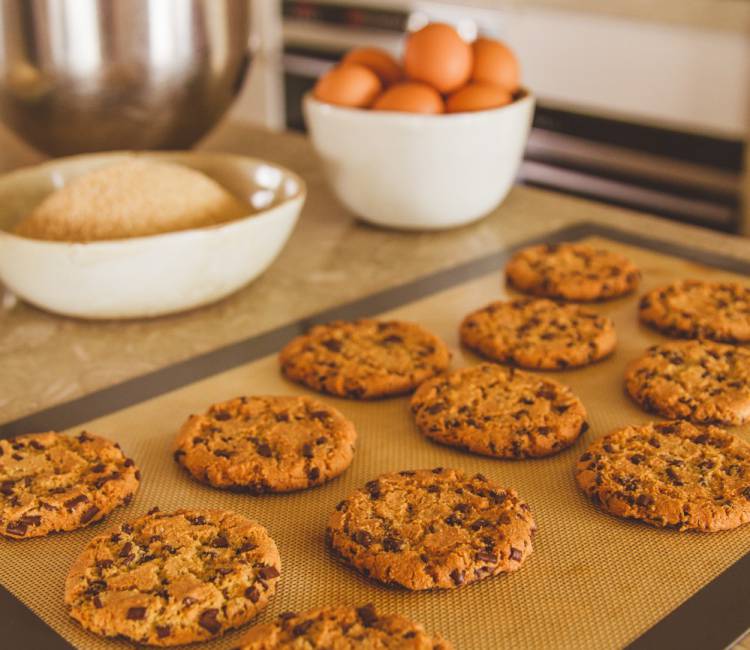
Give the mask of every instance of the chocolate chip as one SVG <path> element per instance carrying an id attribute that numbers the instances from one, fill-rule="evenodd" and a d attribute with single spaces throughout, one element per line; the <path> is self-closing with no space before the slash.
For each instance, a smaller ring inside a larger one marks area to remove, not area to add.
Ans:
<path id="1" fill-rule="evenodd" d="M 365 484 L 365 488 L 368 492 L 371 499 L 376 500 L 380 498 L 382 494 L 381 493 L 379 481 L 373 480 L 369 481 Z"/>
<path id="2" fill-rule="evenodd" d="M 128 541 L 123 546 L 120 551 L 118 555 L 119 557 L 124 558 L 130 556 L 132 551 L 133 546 L 132 542 Z"/>
<path id="3" fill-rule="evenodd" d="M 323 421 L 330 417 L 330 412 L 322 410 L 318 410 L 310 413 L 310 418 Z"/>
<path id="4" fill-rule="evenodd" d="M 320 469 L 317 467 L 313 467 L 308 470 L 307 475 L 308 479 L 311 481 L 317 481 L 320 477 Z"/>
<path id="5" fill-rule="evenodd" d="M 342 346 L 340 342 L 334 339 L 327 339 L 320 342 L 324 347 L 333 352 L 340 352 Z"/>
<path id="6" fill-rule="evenodd" d="M 85 524 L 92 520 L 100 511 L 98 507 L 94 505 L 92 505 L 81 514 L 80 519 L 80 523 Z"/>
<path id="7" fill-rule="evenodd" d="M 633 464 L 638 465 L 645 460 L 645 456 L 641 454 L 634 454 L 629 457 L 629 461 Z"/>
<path id="8" fill-rule="evenodd" d="M 19 461 L 23 460 L 24 456 L 18 453 L 13 453 L 11 457 L 12 458 L 15 460 Z"/>
<path id="9" fill-rule="evenodd" d="M 353 537 L 354 541 L 366 548 L 370 546 L 372 542 L 372 536 L 367 531 L 359 530 L 355 532 Z"/>
<path id="10" fill-rule="evenodd" d="M 77 438 L 80 443 L 83 443 L 92 441 L 93 439 L 86 431 L 82 431 Z"/>
<path id="11" fill-rule="evenodd" d="M 314 623 L 316 621 L 313 619 L 309 619 L 298 624 L 292 629 L 292 633 L 293 637 L 298 637 L 304 635 Z"/>
<path id="12" fill-rule="evenodd" d="M 126 460 L 124 461 L 124 465 L 127 469 L 128 468 L 134 465 L 134 462 L 132 458 L 126 458 Z"/>
<path id="13" fill-rule="evenodd" d="M 298 615 L 294 612 L 290 611 L 279 613 L 278 618 L 283 621 L 291 619 L 296 617 Z"/>
<path id="14" fill-rule="evenodd" d="M 223 535 L 218 535 L 210 544 L 215 548 L 227 548 L 229 545 L 227 538 Z"/>
<path id="15" fill-rule="evenodd" d="M 394 334 L 390 335 L 385 337 L 386 338 L 381 339 L 381 343 L 387 343 L 385 344 L 396 343 L 403 343 L 403 339 L 401 336 Z"/>
<path id="16" fill-rule="evenodd" d="M 213 452 L 213 454 L 218 457 L 229 458 L 231 458 L 234 454 L 234 452 L 228 450 L 218 449 Z"/>
<path id="17" fill-rule="evenodd" d="M 260 598 L 260 592 L 254 587 L 248 587 L 244 593 L 245 598 L 249 599 L 252 603 L 257 603 Z"/>
<path id="18" fill-rule="evenodd" d="M 262 580 L 267 580 L 278 577 L 280 575 L 278 569 L 273 566 L 267 565 L 261 567 L 258 571 L 258 575 Z"/>
<path id="19" fill-rule="evenodd" d="M 326 436 L 320 436 L 315 440 L 315 444 L 318 445 L 322 445 L 326 443 L 328 439 L 327 438 Z"/>
<path id="20" fill-rule="evenodd" d="M 514 560 L 515 561 L 519 561 L 523 558 L 522 552 L 519 548 L 511 547 L 510 552 L 510 559 Z"/>
<path id="21" fill-rule="evenodd" d="M 0 493 L 6 496 L 10 496 L 13 494 L 13 490 L 15 483 L 13 480 L 4 480 L 0 485 Z"/>
<path id="22" fill-rule="evenodd" d="M 640 506 L 644 507 L 648 507 L 654 503 L 654 499 L 650 496 L 645 494 L 640 494 L 636 499 L 636 503 Z"/>
<path id="23" fill-rule="evenodd" d="M 401 551 L 403 545 L 402 541 L 392 536 L 388 536 L 383 539 L 382 545 L 384 550 L 388 552 L 397 552 Z"/>
<path id="24" fill-rule="evenodd" d="M 131 607 L 127 610 L 126 617 L 127 620 L 141 620 L 145 618 L 146 607 Z"/>
<path id="25" fill-rule="evenodd" d="M 305 443 L 302 448 L 302 456 L 309 459 L 314 457 L 313 449 L 312 445 L 308 443 Z"/>
<path id="26" fill-rule="evenodd" d="M 451 579 L 456 586 L 461 586 L 465 581 L 465 573 L 455 568 L 450 574 Z"/>
<path id="27" fill-rule="evenodd" d="M 212 416 L 214 420 L 223 421 L 229 420 L 231 418 L 231 414 L 227 411 L 221 410 L 215 412 Z"/>
<path id="28" fill-rule="evenodd" d="M 205 517 L 201 515 L 192 517 L 188 516 L 187 519 L 191 525 L 204 525 L 206 522 Z"/>
<path id="29" fill-rule="evenodd" d="M 272 457 L 273 453 L 271 448 L 268 443 L 262 442 L 256 446 L 257 453 L 261 456 L 266 457 Z"/>
<path id="30" fill-rule="evenodd" d="M 64 506 L 70 510 L 73 510 L 77 505 L 90 501 L 86 495 L 81 494 L 73 498 L 69 499 L 64 502 Z"/>
<path id="31" fill-rule="evenodd" d="M 477 561 L 493 563 L 493 564 L 497 562 L 497 558 L 495 554 L 483 551 L 480 551 L 475 554 L 475 558 Z"/>
<path id="32" fill-rule="evenodd" d="M 104 606 L 98 594 L 93 599 L 93 603 L 95 607 L 95 608 L 100 609 Z"/>
<path id="33" fill-rule="evenodd" d="M 282 412 L 280 413 L 275 413 L 274 416 L 277 422 L 287 422 L 290 420 L 289 415 L 288 413 Z"/>
<path id="34" fill-rule="evenodd" d="M 470 527 L 472 531 L 477 531 L 484 527 L 487 527 L 491 525 L 490 521 L 486 519 L 478 519 L 472 523 Z"/>
<path id="35" fill-rule="evenodd" d="M 366 605 L 358 608 L 357 610 L 357 614 L 360 620 L 365 627 L 371 627 L 377 624 L 378 620 L 378 617 L 374 607 L 371 603 Z"/>
<path id="36" fill-rule="evenodd" d="M 99 473 L 103 472 L 106 468 L 106 465 L 102 463 L 98 463 L 91 468 L 92 473 Z"/>
<path id="37" fill-rule="evenodd" d="M 171 633 L 171 626 L 158 626 L 157 624 L 156 628 L 157 638 L 164 638 L 168 637 Z"/>
<path id="38" fill-rule="evenodd" d="M 257 544 L 254 543 L 250 541 L 243 543 L 237 550 L 238 553 L 244 553 L 254 549 L 257 548 Z"/>
<path id="39" fill-rule="evenodd" d="M 207 609 L 200 614 L 199 621 L 199 625 L 212 634 L 217 634 L 221 629 L 221 624 L 218 622 L 217 617 L 219 613 L 219 609 Z"/>

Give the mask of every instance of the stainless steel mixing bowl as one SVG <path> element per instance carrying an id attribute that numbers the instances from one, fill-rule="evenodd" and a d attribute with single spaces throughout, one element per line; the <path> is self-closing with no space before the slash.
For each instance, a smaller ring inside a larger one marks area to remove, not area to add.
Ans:
<path id="1" fill-rule="evenodd" d="M 176 149 L 189 147 L 214 125 L 229 106 L 240 87 L 249 63 L 248 47 L 250 22 L 249 0 L 0 0 L 0 119 L 28 143 L 52 155 L 121 149 Z"/>

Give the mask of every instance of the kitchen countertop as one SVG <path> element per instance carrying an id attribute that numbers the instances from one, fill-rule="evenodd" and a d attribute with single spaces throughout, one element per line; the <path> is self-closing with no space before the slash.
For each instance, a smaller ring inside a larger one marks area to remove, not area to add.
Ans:
<path id="1" fill-rule="evenodd" d="M 294 169 L 308 182 L 308 199 L 295 232 L 277 260 L 262 277 L 234 295 L 214 305 L 178 315 L 149 320 L 89 322 L 51 315 L 16 300 L 6 292 L 0 303 L 0 421 L 7 421 L 273 328 L 324 309 L 460 263 L 579 221 L 598 222 L 628 231 L 745 259 L 750 258 L 750 240 L 675 223 L 622 209 L 522 186 L 515 187 L 502 206 L 478 223 L 455 230 L 431 233 L 407 233 L 376 228 L 358 222 L 331 196 L 313 152 L 303 135 L 267 133 L 240 123 L 224 123 L 199 146 L 206 150 L 221 150 L 261 157 Z M 0 171 L 31 163 L 42 159 L 12 138 L 0 132 Z M 750 650 L 750 640 L 736 647 Z"/>

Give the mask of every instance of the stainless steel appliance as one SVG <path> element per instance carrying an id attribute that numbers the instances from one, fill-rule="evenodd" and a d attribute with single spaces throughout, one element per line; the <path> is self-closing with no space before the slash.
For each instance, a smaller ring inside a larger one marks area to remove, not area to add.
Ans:
<path id="1" fill-rule="evenodd" d="M 250 23 L 249 0 L 1 0 L 0 5 L 0 118 L 25 141 L 52 155 L 115 149 L 188 148 L 214 125 L 229 106 L 240 87 L 249 64 L 248 47 Z"/>

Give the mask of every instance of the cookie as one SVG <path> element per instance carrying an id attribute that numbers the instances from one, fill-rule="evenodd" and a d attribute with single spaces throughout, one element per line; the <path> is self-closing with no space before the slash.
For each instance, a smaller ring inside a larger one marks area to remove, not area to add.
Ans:
<path id="1" fill-rule="evenodd" d="M 314 327 L 305 335 L 293 339 L 279 354 L 282 372 L 290 379 L 318 391 L 349 398 L 368 399 L 408 393 L 426 379 L 447 369 L 450 363 L 450 351 L 440 339 L 416 324 L 396 321 L 380 321 L 372 319 L 363 319 L 354 322 L 338 321 Z"/>
<path id="2" fill-rule="evenodd" d="M 699 423 L 743 424 L 750 418 L 750 350 L 713 342 L 692 340 L 688 341 L 673 341 L 650 347 L 643 356 L 630 363 L 625 373 L 625 385 L 629 394 L 648 411 L 670 418 L 684 418 Z"/>
<path id="3" fill-rule="evenodd" d="M 555 381 L 515 369 L 487 363 L 461 369 L 425 382 L 412 397 L 411 408 L 421 433 L 438 442 L 481 454 L 506 458 L 521 458 L 547 456 L 570 446 L 588 427 L 585 407 L 569 388 Z"/>
<path id="4" fill-rule="evenodd" d="M 74 530 L 98 522 L 119 506 L 130 502 L 139 485 L 140 473 L 132 459 L 125 456 L 118 444 L 84 431 L 74 436 L 50 431 L 0 440 L 0 535 L 17 539 L 43 536 L 53 532 Z"/>
<path id="5" fill-rule="evenodd" d="M 712 531 L 731 529 L 750 521 L 750 445 L 738 437 L 713 426 L 701 427 L 682 420 L 624 427 L 594 441 L 580 458 L 576 468 L 576 478 L 580 487 L 601 509 L 621 517 L 638 519 L 653 525 L 681 530 Z"/>
<path id="6" fill-rule="evenodd" d="M 505 270 L 507 282 L 516 289 L 525 293 L 557 299 L 584 302 L 614 298 L 631 292 L 637 288 L 640 280 L 640 271 L 630 260 L 621 254 L 579 243 L 564 243 L 560 244 L 531 246 L 516 253 L 508 263 Z"/>
<path id="7" fill-rule="evenodd" d="M 680 338 L 701 338 L 730 343 L 739 343 L 750 342 L 750 288 L 734 282 L 707 282 L 695 280 L 683 280 L 652 291 L 643 296 L 639 305 L 639 315 L 642 322 L 669 336 Z"/>
<path id="8" fill-rule="evenodd" d="M 238 398 L 211 406 L 205 415 L 192 415 L 183 426 L 177 439 L 174 457 L 195 479 L 217 487 L 259 493 L 292 491 L 319 485 L 344 472 L 352 461 L 356 434 L 353 424 L 334 408 L 310 397 L 255 396 Z"/>
<path id="9" fill-rule="evenodd" d="M 487 358 L 527 368 L 540 369 L 561 369 L 583 366 L 600 360 L 612 353 L 616 344 L 616 336 L 613 322 L 608 318 L 574 304 L 559 304 L 547 299 L 519 299 L 510 301 L 496 301 L 466 316 L 460 327 L 460 337 L 463 344 Z"/>
<path id="10" fill-rule="evenodd" d="M 338 504 L 328 523 L 327 539 L 334 552 L 366 576 L 387 584 L 399 585 L 411 590 L 454 588 L 492 576 L 518 569 L 532 551 L 532 536 L 536 528 L 528 505 L 511 489 L 500 488 L 480 474 L 468 478 L 458 470 L 437 468 L 432 470 L 405 471 L 382 475 Z"/>
<path id="11" fill-rule="evenodd" d="M 241 641 L 237 650 L 269 650 L 329 648 L 339 650 L 452 650 L 453 646 L 442 638 L 427 633 L 423 626 L 399 615 L 378 613 L 371 604 L 357 608 L 345 606 L 316 608 L 300 614 L 289 612 L 281 615 L 273 622 L 254 626 Z"/>
<path id="12" fill-rule="evenodd" d="M 70 568 L 65 585 L 65 603 L 71 616 L 89 631 L 108 637 L 121 636 L 140 644 L 166 646 L 211 639 L 244 624 L 265 608 L 275 591 L 281 568 L 277 546 L 262 526 L 235 513 L 216 510 L 180 510 L 173 513 L 152 512 L 93 539 Z"/>

